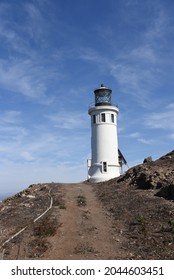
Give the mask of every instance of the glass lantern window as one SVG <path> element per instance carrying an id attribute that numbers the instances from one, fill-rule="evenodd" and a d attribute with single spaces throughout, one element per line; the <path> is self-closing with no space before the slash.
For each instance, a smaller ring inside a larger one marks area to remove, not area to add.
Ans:
<path id="1" fill-rule="evenodd" d="M 98 104 L 111 104 L 111 96 L 110 92 L 108 93 L 106 92 L 102 94 L 96 94 L 95 97 L 95 103 Z"/>

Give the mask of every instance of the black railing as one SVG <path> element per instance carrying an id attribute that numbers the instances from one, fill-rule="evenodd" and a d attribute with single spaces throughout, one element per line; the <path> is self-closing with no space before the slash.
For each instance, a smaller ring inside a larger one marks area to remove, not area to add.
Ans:
<path id="1" fill-rule="evenodd" d="M 89 105 L 89 109 L 95 107 L 106 106 L 117 107 L 119 110 L 119 108 L 118 104 L 109 104 L 105 103 L 98 105 L 97 106 L 94 102 Z"/>

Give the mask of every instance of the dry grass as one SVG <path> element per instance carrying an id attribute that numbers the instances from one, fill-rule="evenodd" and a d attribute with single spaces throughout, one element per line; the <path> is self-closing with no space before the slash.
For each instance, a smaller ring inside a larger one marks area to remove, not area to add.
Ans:
<path id="1" fill-rule="evenodd" d="M 82 195 L 78 195 L 77 200 L 77 205 L 81 207 L 82 206 L 86 206 L 86 197 Z"/>
<path id="2" fill-rule="evenodd" d="M 48 218 L 46 219 L 44 219 L 40 221 L 36 224 L 34 226 L 34 236 L 41 237 L 43 237 L 54 236 L 58 227 L 58 223 L 56 219 L 51 220 Z"/>

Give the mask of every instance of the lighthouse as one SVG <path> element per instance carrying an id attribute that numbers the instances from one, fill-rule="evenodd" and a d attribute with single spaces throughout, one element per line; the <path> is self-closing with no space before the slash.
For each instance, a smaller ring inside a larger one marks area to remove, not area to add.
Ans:
<path id="1" fill-rule="evenodd" d="M 95 104 L 89 107 L 88 113 L 91 118 L 91 160 L 88 160 L 88 180 L 91 182 L 100 182 L 105 181 L 120 175 L 119 155 L 118 148 L 117 121 L 117 116 L 119 111 L 118 107 L 112 104 L 111 97 L 112 91 L 110 88 L 106 88 L 102 83 L 100 87 L 94 90 L 95 100 Z"/>

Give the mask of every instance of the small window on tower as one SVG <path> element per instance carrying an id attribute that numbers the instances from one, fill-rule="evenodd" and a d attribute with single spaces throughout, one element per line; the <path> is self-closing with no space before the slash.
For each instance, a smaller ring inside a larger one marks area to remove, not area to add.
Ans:
<path id="1" fill-rule="evenodd" d="M 93 122 L 95 125 L 96 121 L 96 115 L 93 115 Z"/>
<path id="2" fill-rule="evenodd" d="M 111 122 L 114 123 L 115 122 L 114 118 L 114 114 L 111 114 Z"/>
<path id="3" fill-rule="evenodd" d="M 107 172 L 107 162 L 103 162 L 103 172 Z"/>
<path id="4" fill-rule="evenodd" d="M 101 120 L 102 122 L 106 122 L 106 118 L 104 113 L 102 113 L 101 116 Z"/>

